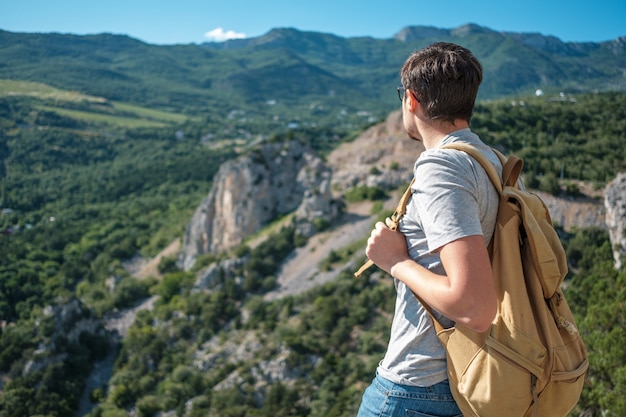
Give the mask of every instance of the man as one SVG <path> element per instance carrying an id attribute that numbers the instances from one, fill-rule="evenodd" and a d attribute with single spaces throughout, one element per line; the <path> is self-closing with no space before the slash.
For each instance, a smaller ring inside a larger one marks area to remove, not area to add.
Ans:
<path id="1" fill-rule="evenodd" d="M 487 246 L 493 233 L 499 198 L 486 173 L 479 163 L 463 152 L 439 148 L 445 144 L 458 141 L 472 144 L 487 156 L 501 172 L 502 167 L 496 155 L 470 130 L 469 125 L 478 89 L 482 79 L 482 66 L 469 50 L 455 44 L 437 43 L 411 54 L 401 69 L 402 86 L 398 90 L 402 104 L 403 125 L 410 138 L 421 142 L 425 149 L 415 163 L 412 195 L 397 232 L 389 229 L 390 221 L 377 223 L 369 238 L 366 253 L 371 260 L 394 278 L 397 296 L 388 349 L 377 370 L 376 377 L 364 393 L 358 416 L 461 416 L 460 412 L 451 395 L 447 379 L 445 352 L 436 336 L 431 318 L 416 298 L 414 293 L 431 306 L 446 328 L 457 322 L 479 331 L 487 330 L 496 313 L 496 297 Z"/>

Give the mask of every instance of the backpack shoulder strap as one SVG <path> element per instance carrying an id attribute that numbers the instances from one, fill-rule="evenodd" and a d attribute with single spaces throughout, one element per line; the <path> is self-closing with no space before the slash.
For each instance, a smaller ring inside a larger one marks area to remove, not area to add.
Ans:
<path id="1" fill-rule="evenodd" d="M 508 158 L 494 148 L 491 149 L 498 157 L 503 166 L 501 179 L 493 165 L 486 157 L 486 156 L 472 145 L 462 142 L 454 142 L 441 146 L 445 149 L 453 149 L 465 152 L 479 162 L 488 175 L 492 183 L 501 196 L 504 186 L 516 186 L 523 167 L 523 160 L 513 154 Z"/>
<path id="2" fill-rule="evenodd" d="M 399 227 L 399 223 L 402 218 L 406 213 L 406 208 L 409 200 L 412 194 L 412 186 L 415 180 L 414 177 L 410 182 L 407 188 L 400 199 L 396 208 L 396 209 L 391 218 L 393 222 L 391 229 L 395 230 Z"/>
<path id="3" fill-rule="evenodd" d="M 442 146 L 443 149 L 453 149 L 465 152 L 480 163 L 480 164 L 486 172 L 498 194 L 502 197 L 504 190 L 504 186 L 511 184 L 516 184 L 522 168 L 522 160 L 514 156 L 507 158 L 497 150 L 492 148 L 492 150 L 498 157 L 503 166 L 502 180 L 495 167 L 484 154 L 472 145 L 462 142 L 454 142 Z M 438 319 L 437 319 L 431 306 L 414 293 L 414 295 L 431 317 L 437 335 L 445 329 Z"/>
<path id="4" fill-rule="evenodd" d="M 525 230 L 524 234 L 528 240 L 528 246 L 535 263 L 540 271 L 539 278 L 545 298 L 550 299 L 556 292 L 567 273 L 567 259 L 559 237 L 554 229 L 549 212 L 543 201 L 536 195 L 525 191 L 518 187 L 518 181 L 524 162 L 518 157 L 513 155 L 507 158 L 497 151 L 493 149 L 503 163 L 503 179 L 502 183 L 493 182 L 497 175 L 495 168 L 484 155 L 471 145 L 465 143 L 455 142 L 441 147 L 454 149 L 466 152 L 479 162 L 484 167 L 502 198 L 516 206 Z M 516 212 L 508 210 L 507 216 L 514 214 Z"/>
<path id="5" fill-rule="evenodd" d="M 415 180 L 414 178 L 413 178 L 406 189 L 399 201 L 395 211 L 391 216 L 392 224 L 390 228 L 392 230 L 397 230 L 397 229 L 402 218 L 405 215 L 408 202 L 412 194 L 412 186 Z M 375 264 L 369 258 L 353 275 L 358 278 L 363 272 Z"/>

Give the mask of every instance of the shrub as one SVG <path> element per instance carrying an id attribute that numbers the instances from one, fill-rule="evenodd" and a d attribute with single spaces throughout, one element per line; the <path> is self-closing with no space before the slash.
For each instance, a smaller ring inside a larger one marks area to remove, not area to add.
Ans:
<path id="1" fill-rule="evenodd" d="M 368 200 L 378 200 L 383 199 L 386 195 L 385 191 L 379 187 L 371 187 L 363 185 L 352 188 L 347 191 L 344 197 L 348 202 L 358 202 Z"/>

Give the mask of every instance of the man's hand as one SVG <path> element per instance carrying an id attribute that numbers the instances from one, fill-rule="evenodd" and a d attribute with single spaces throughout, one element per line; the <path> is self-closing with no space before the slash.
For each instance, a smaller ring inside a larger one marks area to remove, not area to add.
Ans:
<path id="1" fill-rule="evenodd" d="M 384 222 L 377 222 L 367 242 L 366 255 L 371 260 L 379 267 L 389 273 L 392 266 L 401 261 L 409 259 L 408 251 L 405 236 L 400 232 L 395 230 L 395 224 L 389 217 Z"/>

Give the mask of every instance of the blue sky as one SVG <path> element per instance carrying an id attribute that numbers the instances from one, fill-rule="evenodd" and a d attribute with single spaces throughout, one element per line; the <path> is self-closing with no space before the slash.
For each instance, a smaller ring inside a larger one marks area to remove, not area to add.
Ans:
<path id="1" fill-rule="evenodd" d="M 290 27 L 305 31 L 331 33 L 344 37 L 369 36 L 377 38 L 390 38 L 405 26 L 420 25 L 449 29 L 471 22 L 499 31 L 540 33 L 555 36 L 564 41 L 595 42 L 610 40 L 626 35 L 626 0 L 565 1 L 537 0 L 512 1 L 504 0 L 427 0 L 399 1 L 351 0 L 189 0 L 168 1 L 156 0 L 0 0 L 0 29 L 16 32 L 52 32 L 82 34 L 109 33 L 124 34 L 151 44 L 178 44 L 199 43 L 211 40 L 222 40 L 226 37 L 254 37 L 263 35 L 273 28 Z"/>

